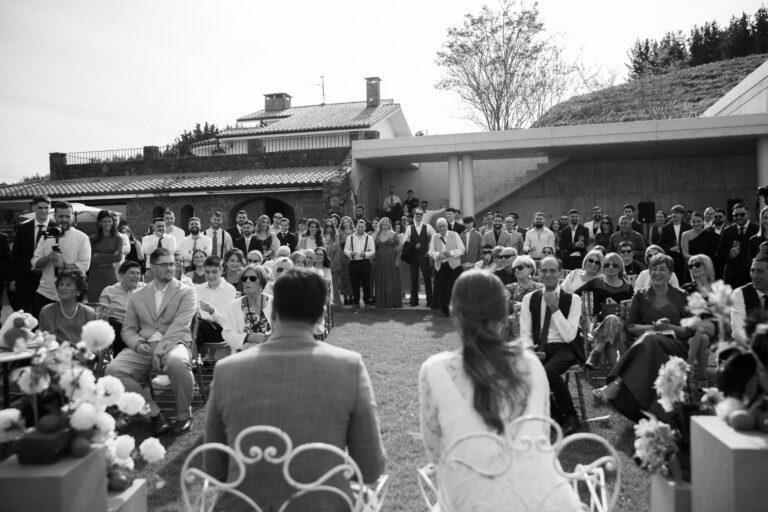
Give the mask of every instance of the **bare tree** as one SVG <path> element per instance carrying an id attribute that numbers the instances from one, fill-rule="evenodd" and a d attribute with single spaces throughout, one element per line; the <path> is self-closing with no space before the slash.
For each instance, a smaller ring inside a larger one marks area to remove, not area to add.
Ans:
<path id="1" fill-rule="evenodd" d="M 438 89 L 455 91 L 467 106 L 467 118 L 480 127 L 489 131 L 514 129 L 529 126 L 542 114 L 573 90 L 576 78 L 575 65 L 566 63 L 554 38 L 546 36 L 536 3 L 529 9 L 514 0 L 500 0 L 498 11 L 484 5 L 478 15 L 467 14 L 461 27 L 449 28 L 447 39 L 438 53 L 436 63 L 444 69 L 444 77 L 435 85 Z"/>

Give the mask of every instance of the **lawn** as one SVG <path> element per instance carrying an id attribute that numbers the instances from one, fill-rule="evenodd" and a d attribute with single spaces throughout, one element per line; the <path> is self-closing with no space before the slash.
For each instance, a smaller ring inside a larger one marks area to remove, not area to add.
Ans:
<path id="1" fill-rule="evenodd" d="M 456 349 L 460 344 L 449 319 L 433 318 L 431 313 L 422 309 L 414 310 L 389 311 L 349 309 L 336 314 L 336 325 L 327 342 L 357 351 L 363 355 L 371 377 L 380 411 L 381 425 L 388 458 L 387 471 L 391 475 L 389 490 L 383 510 L 407 512 L 426 510 L 419 491 L 414 469 L 428 463 L 421 441 L 415 436 L 419 432 L 417 379 L 419 367 L 426 358 L 437 352 Z M 648 511 L 650 507 L 649 478 L 638 469 L 630 457 L 633 440 L 632 424 L 613 413 L 610 420 L 603 424 L 590 424 L 590 430 L 608 439 L 622 454 L 624 478 L 618 510 L 632 512 Z M 168 450 L 166 459 L 157 473 L 167 484 L 161 488 L 151 490 L 149 498 L 149 511 L 175 511 L 180 509 L 178 474 L 184 458 L 192 448 L 202 441 L 202 427 L 205 410 L 201 407 L 195 411 L 196 423 L 192 432 L 178 439 L 167 435 L 163 440 Z M 612 413 L 605 407 L 594 407 L 588 395 L 587 399 L 588 417 L 594 417 Z"/>

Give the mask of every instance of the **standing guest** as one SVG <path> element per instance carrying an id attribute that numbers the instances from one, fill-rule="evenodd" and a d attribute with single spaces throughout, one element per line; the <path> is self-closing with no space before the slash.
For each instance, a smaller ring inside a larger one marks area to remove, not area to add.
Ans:
<path id="1" fill-rule="evenodd" d="M 703 217 L 705 222 L 705 229 L 710 227 L 713 225 L 715 210 L 713 207 L 709 206 L 707 207 L 706 207 L 703 213 Z"/>
<path id="2" fill-rule="evenodd" d="M 493 230 L 493 225 L 494 213 L 490 211 L 485 215 L 484 223 L 479 229 L 480 234 L 483 235 L 488 231 Z"/>
<path id="3" fill-rule="evenodd" d="M 712 232 L 705 229 L 705 223 L 703 214 L 697 211 L 692 213 L 691 220 L 692 229 L 683 233 L 681 237 L 681 247 L 684 258 L 686 262 L 693 256 L 699 254 L 707 255 L 710 259 L 714 258 L 719 241 L 717 236 Z M 768 222 L 768 214 L 765 221 Z"/>
<path id="4" fill-rule="evenodd" d="M 207 411 L 204 442 L 222 443 L 234 448 L 237 434 L 253 424 L 271 425 L 286 433 L 296 447 L 321 440 L 348 452 L 360 469 L 364 483 L 374 482 L 383 471 L 385 458 L 375 400 L 367 371 L 359 354 L 314 340 L 314 327 L 323 316 L 327 292 L 323 280 L 312 271 L 292 269 L 274 283 L 272 336 L 268 342 L 219 361 L 215 368 L 214 383 Z M 310 493 L 307 497 L 291 498 L 294 489 L 286 490 L 284 477 L 278 465 L 254 464 L 248 465 L 238 490 L 268 510 L 275 510 L 290 499 L 290 509 L 298 511 L 342 510 L 337 497 L 330 493 Z M 239 469 L 223 451 L 205 458 L 205 471 L 221 482 L 233 481 Z M 299 482 L 310 482 L 328 470 L 321 460 L 308 457 L 290 475 Z M 220 510 L 235 510 L 242 500 L 223 493 L 216 505 Z M 335 487 L 337 479 L 334 475 L 327 483 Z M 317 464 L 323 466 L 316 474 Z"/>
<path id="5" fill-rule="evenodd" d="M 11 279 L 9 275 L 11 259 L 11 251 L 7 234 L 3 233 L 0 233 L 0 297 L 2 297 L 3 288 L 6 281 Z"/>
<path id="6" fill-rule="evenodd" d="M 96 314 L 93 308 L 79 302 L 85 294 L 87 289 L 86 277 L 78 270 L 72 269 L 62 269 L 56 277 L 55 283 L 58 301 L 45 306 L 40 310 L 38 329 L 42 332 L 47 332 L 54 335 L 59 342 L 68 341 L 73 344 L 78 343 L 81 339 L 82 328 L 88 322 L 97 318 Z"/>
<path id="7" fill-rule="evenodd" d="M 270 298 L 263 293 L 268 282 L 268 273 L 263 266 L 250 264 L 243 269 L 241 278 L 244 290 L 243 296 L 233 300 L 226 309 L 224 327 L 222 335 L 224 339 L 234 352 L 251 348 L 266 341 L 271 333 L 272 329 L 269 319 L 271 311 Z"/>
<path id="8" fill-rule="evenodd" d="M 342 266 L 341 259 L 342 249 L 339 242 L 339 233 L 332 219 L 327 219 L 323 224 L 323 244 L 330 262 L 331 278 L 333 294 L 333 302 L 336 306 L 342 304 L 340 295 L 341 277 L 340 275 Z"/>
<path id="9" fill-rule="evenodd" d="M 278 246 L 288 246 L 291 252 L 295 251 L 298 243 L 298 239 L 295 233 L 289 232 L 290 221 L 287 217 L 280 220 L 280 231 L 276 235 L 278 242 Z"/>
<path id="10" fill-rule="evenodd" d="M 255 226 L 255 236 L 258 241 L 258 246 L 254 249 L 260 251 L 265 259 L 269 260 L 274 258 L 277 248 L 279 247 L 276 236 L 272 233 L 270 224 L 269 217 L 265 215 L 258 216 Z M 245 254 L 254 248 L 244 252 Z"/>
<path id="11" fill-rule="evenodd" d="M 640 261 L 633 258 L 635 253 L 634 248 L 631 242 L 626 241 L 619 244 L 619 254 L 624 265 L 624 271 L 630 284 L 634 284 L 639 274 L 645 269 L 645 265 Z"/>
<path id="12" fill-rule="evenodd" d="M 677 277 L 680 282 L 685 282 L 685 262 L 680 244 L 681 238 L 683 233 L 691 229 L 690 225 L 683 222 L 682 220 L 685 209 L 682 205 L 674 205 L 671 210 L 671 221 L 662 228 L 662 237 L 659 245 L 662 247 L 667 255 L 671 256 L 675 264 L 674 270 Z"/>
<path id="13" fill-rule="evenodd" d="M 180 243 L 184 239 L 186 235 L 183 229 L 175 226 L 175 215 L 173 211 L 167 208 L 164 213 L 164 221 L 166 226 L 165 233 L 166 236 L 173 236 L 176 241 L 176 247 L 179 247 Z"/>
<path id="14" fill-rule="evenodd" d="M 192 375 L 189 346 L 192 341 L 190 326 L 197 308 L 194 289 L 183 285 L 173 277 L 175 262 L 172 254 L 167 248 L 158 248 L 150 255 L 150 264 L 153 268 L 154 281 L 133 293 L 128 302 L 122 334 L 122 338 L 127 346 L 107 367 L 106 374 L 120 379 L 127 391 L 139 393 L 150 406 L 150 429 L 153 435 L 160 436 L 171 430 L 174 435 L 180 435 L 189 431 L 192 427 L 191 406 L 194 379 Z M 172 427 L 148 391 L 140 382 L 146 381 L 152 368 L 159 366 L 169 378 L 176 401 L 176 422 Z"/>
<path id="15" fill-rule="evenodd" d="M 693 210 L 687 209 L 684 214 L 683 218 L 683 222 L 688 223 L 686 224 L 691 224 L 691 219 L 693 212 Z"/>
<path id="16" fill-rule="evenodd" d="M 104 309 L 104 316 L 115 331 L 115 339 L 112 346 L 113 356 L 117 356 L 126 346 L 122 339 L 121 333 L 124 324 L 127 305 L 132 293 L 145 285 L 141 280 L 141 267 L 137 261 L 125 260 L 118 269 L 119 282 L 103 289 L 98 302 L 102 304 Z"/>
<path id="17" fill-rule="evenodd" d="M 588 229 L 590 233 L 592 240 L 594 240 L 596 235 L 600 229 L 602 220 L 604 216 L 602 208 L 599 206 L 594 206 L 592 210 L 592 220 L 584 223 L 584 227 Z M 598 245 L 604 245 L 603 243 Z"/>
<path id="18" fill-rule="evenodd" d="M 562 289 L 570 293 L 574 293 L 585 284 L 602 273 L 604 258 L 603 253 L 598 250 L 594 249 L 588 252 L 582 263 L 582 269 L 576 269 L 570 272 L 563 280 L 561 284 Z"/>
<path id="19" fill-rule="evenodd" d="M 345 254 L 344 249 L 346 246 L 347 238 L 353 234 L 355 229 L 352 219 L 345 215 L 340 221 L 338 236 L 339 238 L 338 242 L 340 251 L 339 255 L 341 264 L 340 277 L 340 285 L 339 292 L 343 297 L 344 305 L 351 305 L 352 299 L 352 286 L 350 278 L 349 265 L 350 261 L 349 257 Z"/>
<path id="20" fill-rule="evenodd" d="M 635 291 L 647 288 L 651 286 L 650 271 L 646 268 L 639 273 L 635 279 L 634 286 Z M 648 266 L 651 258 L 657 254 L 664 254 L 664 250 L 660 246 L 654 245 L 650 245 L 646 248 L 644 261 L 646 266 Z M 670 276 L 669 285 L 676 288 L 680 288 L 679 282 L 675 274 L 673 272 Z"/>
<path id="21" fill-rule="evenodd" d="M 357 220 L 356 229 L 354 233 L 347 237 L 344 252 L 350 261 L 349 266 L 349 272 L 353 296 L 352 305 L 359 305 L 360 297 L 360 288 L 362 285 L 363 291 L 363 300 L 365 304 L 372 304 L 370 290 L 371 260 L 375 255 L 375 243 L 372 237 L 366 233 L 366 220 L 361 218 Z"/>
<path id="22" fill-rule="evenodd" d="M 516 212 L 512 212 L 508 215 L 512 218 L 512 225 L 507 227 L 507 230 L 511 232 L 514 230 L 522 236 L 524 241 L 527 232 L 526 228 L 519 225 L 519 216 Z M 519 252 L 523 252 L 520 249 Z"/>
<path id="23" fill-rule="evenodd" d="M 240 280 L 242 269 L 245 265 L 245 256 L 239 249 L 233 248 L 228 251 L 225 254 L 223 261 L 224 265 L 224 280 L 235 287 L 236 291 L 242 293 L 242 284 Z"/>
<path id="24" fill-rule="evenodd" d="M 709 229 L 718 236 L 718 238 L 722 235 L 722 231 L 726 226 L 726 221 L 727 213 L 723 208 L 719 208 L 715 210 L 712 225 L 707 229 Z"/>
<path id="25" fill-rule="evenodd" d="M 475 264 L 482 259 L 481 251 L 482 243 L 482 237 L 475 228 L 475 220 L 474 216 L 467 216 L 462 219 L 466 230 L 460 235 L 465 247 L 465 251 L 461 258 L 461 262 L 462 268 L 466 270 L 474 268 Z"/>
<path id="26" fill-rule="evenodd" d="M 584 226 L 580 224 L 580 212 L 575 209 L 570 209 L 568 216 L 569 222 L 567 226 L 563 228 L 561 232 L 560 249 L 563 254 L 563 266 L 567 269 L 577 269 L 581 267 L 584 257 L 587 252 L 587 245 L 590 237 L 589 232 Z"/>
<path id="27" fill-rule="evenodd" d="M 600 220 L 596 231 L 593 237 L 594 246 L 601 246 L 605 248 L 610 247 L 611 238 L 615 233 L 613 222 L 611 216 L 604 215 Z"/>
<path id="28" fill-rule="evenodd" d="M 710 342 L 712 341 L 716 332 L 716 327 L 712 320 L 706 319 L 696 325 L 695 333 L 688 339 L 688 362 L 694 370 L 695 374 L 700 378 L 706 378 Z M 712 290 L 712 285 L 715 280 L 714 267 L 711 259 L 703 254 L 691 256 L 687 266 L 691 276 L 691 280 L 683 286 L 682 290 L 689 294 L 698 292 L 705 298 Z"/>
<path id="29" fill-rule="evenodd" d="M 508 215 L 505 220 L 505 231 L 510 235 L 511 239 L 505 246 L 512 247 L 520 254 L 523 252 L 524 234 L 520 234 L 516 225 L 516 218 L 512 215 Z"/>
<path id="30" fill-rule="evenodd" d="M 145 255 L 150 254 L 157 248 L 161 248 L 168 249 L 172 254 L 176 249 L 176 239 L 165 234 L 166 225 L 164 219 L 157 217 L 152 220 L 152 227 L 153 233 L 144 236 L 142 240 L 142 250 Z M 145 275 L 145 281 L 149 282 L 154 279 L 152 267 L 150 267 Z"/>
<path id="31" fill-rule="evenodd" d="M 649 240 L 649 244 L 656 245 L 661 245 L 661 240 L 664 226 L 666 222 L 666 213 L 662 210 L 658 210 L 655 215 L 655 223 L 651 226 L 648 238 Z"/>
<path id="32" fill-rule="evenodd" d="M 192 255 L 192 270 L 189 271 L 184 275 L 191 280 L 194 285 L 202 284 L 206 282 L 204 267 L 204 263 L 207 257 L 206 252 L 200 249 L 196 249 Z"/>
<path id="33" fill-rule="evenodd" d="M 606 248 L 609 252 L 618 252 L 619 244 L 624 241 L 631 242 L 635 252 L 634 259 L 642 260 L 645 250 L 645 242 L 641 233 L 632 229 L 632 221 L 629 216 L 623 215 L 619 220 L 619 229 L 611 237 L 609 244 Z"/>
<path id="34" fill-rule="evenodd" d="M 539 289 L 544 288 L 542 284 L 533 280 L 533 275 L 537 270 L 535 261 L 529 256 L 525 255 L 515 257 L 512 267 L 515 274 L 515 281 L 507 285 L 506 288 L 509 291 L 511 303 L 521 303 L 525 295 Z"/>
<path id="35" fill-rule="evenodd" d="M 553 233 L 555 237 L 555 241 L 554 245 L 555 253 L 557 257 L 562 259 L 562 253 L 560 249 L 561 235 L 563 226 L 558 219 L 553 219 L 550 225 L 550 229 Z"/>
<path id="36" fill-rule="evenodd" d="M 457 209 L 450 207 L 445 209 L 445 217 L 447 222 L 448 230 L 456 232 L 460 234 L 466 229 L 458 220 L 457 213 Z"/>
<path id="37" fill-rule="evenodd" d="M 749 282 L 749 239 L 759 231 L 758 226 L 749 221 L 749 211 L 747 205 L 739 203 L 733 206 L 734 223 L 723 230 L 717 252 L 718 259 L 725 262 L 723 273 L 724 282 L 735 289 Z"/>
<path id="38" fill-rule="evenodd" d="M 233 240 L 228 232 L 222 229 L 223 213 L 217 210 L 212 213 L 210 220 L 210 227 L 204 231 L 204 234 L 212 239 L 212 248 L 209 255 L 216 255 L 223 258 L 225 253 L 233 247 Z"/>
<path id="39" fill-rule="evenodd" d="M 313 218 L 307 220 L 307 234 L 299 240 L 298 248 L 301 250 L 309 249 L 314 251 L 318 247 L 322 247 L 324 243 L 322 231 L 319 221 Z"/>
<path id="40" fill-rule="evenodd" d="M 395 193 L 395 187 L 390 184 L 388 195 L 384 199 L 382 207 L 384 216 L 386 216 L 390 219 L 398 219 L 402 215 L 403 205 L 401 200 Z"/>
<path id="41" fill-rule="evenodd" d="M 484 270 L 488 271 L 493 272 L 494 268 L 493 258 L 492 256 L 493 250 L 493 246 L 489 244 L 483 244 L 481 251 L 482 259 L 476 263 L 474 268 L 480 270 Z"/>
<path id="42" fill-rule="evenodd" d="M 515 249 L 511 247 L 504 247 L 496 259 L 494 258 L 498 265 L 494 272 L 494 273 L 502 282 L 505 286 L 515 282 L 516 278 L 515 271 L 513 267 L 514 260 L 518 257 L 518 255 Z"/>
<path id="43" fill-rule="evenodd" d="M 555 240 L 555 236 L 553 232 L 545 226 L 545 215 L 541 212 L 536 212 L 534 215 L 533 227 L 525 233 L 525 240 L 523 248 L 524 252 L 534 260 L 534 262 L 539 262 L 543 256 L 542 251 L 545 246 L 554 246 Z"/>
<path id="44" fill-rule="evenodd" d="M 233 247 L 238 249 L 245 254 L 256 249 L 260 251 L 262 246 L 260 242 L 253 233 L 254 226 L 252 220 L 248 219 L 241 225 L 242 233 L 243 235 L 233 241 Z"/>
<path id="45" fill-rule="evenodd" d="M 196 289 L 200 314 L 196 343 L 200 353 L 205 343 L 220 343 L 224 341 L 222 334 L 225 322 L 225 313 L 236 296 L 235 287 L 222 279 L 222 270 L 221 259 L 217 256 L 208 256 L 203 264 L 206 278 L 206 284 L 196 285 Z M 243 282 L 241 273 L 241 283 Z"/>
<path id="46" fill-rule="evenodd" d="M 375 307 L 380 308 L 402 308 L 402 300 L 399 275 L 400 257 L 400 245 L 397 235 L 391 228 L 391 220 L 387 217 L 383 217 L 380 222 L 380 228 L 374 239 L 376 247 L 376 260 Z"/>
<path id="47" fill-rule="evenodd" d="M 540 276 L 544 289 L 535 291 L 523 297 L 520 318 L 521 340 L 525 346 L 533 346 L 537 352 L 543 352 L 543 363 L 551 391 L 558 410 L 556 416 L 562 416 L 561 424 L 566 435 L 574 433 L 581 427 L 568 387 L 560 376 L 572 365 L 585 360 L 582 348 L 577 340 L 581 316 L 581 297 L 562 290 L 558 283 L 562 268 L 560 262 L 554 257 L 548 256 L 541 261 Z"/>
<path id="48" fill-rule="evenodd" d="M 244 210 L 240 210 L 236 213 L 235 220 L 235 225 L 226 230 L 233 241 L 242 236 L 242 227 L 244 223 L 248 218 L 248 213 Z"/>
<path id="49" fill-rule="evenodd" d="M 433 297 L 438 303 L 444 316 L 449 316 L 449 303 L 454 282 L 461 271 L 461 256 L 465 250 L 462 240 L 457 232 L 448 230 L 448 223 L 446 219 L 440 218 L 437 222 L 437 232 L 432 238 L 428 254 L 434 262 L 435 269 L 436 297 Z"/>
<path id="50" fill-rule="evenodd" d="M 432 270 L 432 266 L 430 263 L 428 253 L 430 241 L 435 234 L 434 228 L 429 224 L 423 221 L 424 213 L 421 208 L 417 208 L 414 213 L 414 222 L 405 232 L 405 243 L 409 244 L 411 254 L 410 261 L 410 306 L 418 306 L 419 302 L 419 272 L 420 272 L 425 285 L 427 307 L 431 307 L 433 303 Z"/>
<path id="51" fill-rule="evenodd" d="M 419 200 L 413 196 L 414 193 L 412 189 L 407 190 L 407 194 L 406 198 L 403 203 L 403 214 L 409 217 L 409 218 L 413 218 L 415 211 L 419 206 Z"/>
<path id="52" fill-rule="evenodd" d="M 398 241 L 401 253 L 399 269 L 401 296 L 404 300 L 406 290 L 410 290 L 410 269 L 411 265 L 407 262 L 403 260 L 402 254 L 405 246 L 405 235 L 403 232 L 401 224 L 397 223 L 394 230 L 398 238 Z"/>
<path id="53" fill-rule="evenodd" d="M 749 244 L 748 257 L 750 261 L 759 253 L 761 244 L 768 241 L 768 206 L 764 206 L 760 211 L 758 232 L 749 239 Z"/>
<path id="54" fill-rule="evenodd" d="M 16 227 L 9 268 L 5 276 L 8 286 L 8 297 L 11 307 L 14 311 L 23 310 L 29 312 L 33 311 L 34 298 L 40 282 L 41 272 L 30 264 L 36 248 L 44 238 L 50 223 L 49 219 L 51 200 L 47 195 L 39 195 L 32 199 L 31 206 L 35 215 L 34 219 L 24 222 Z"/>
<path id="55" fill-rule="evenodd" d="M 270 229 L 271 233 L 275 234 L 275 235 L 281 231 L 280 226 L 281 221 L 283 217 L 282 213 L 276 212 L 273 216 L 272 220 L 272 224 L 270 225 Z"/>
<path id="56" fill-rule="evenodd" d="M 298 222 L 297 230 L 296 234 L 297 236 L 297 240 L 299 240 L 303 237 L 306 236 L 307 228 L 307 219 L 305 218 L 300 218 Z"/>
<path id="57" fill-rule="evenodd" d="M 371 222 L 364 218 L 365 209 L 365 205 L 359 204 L 355 207 L 355 217 L 353 221 L 355 226 L 359 220 L 363 220 L 366 222 L 366 226 L 365 233 L 371 233 L 374 229 Z"/>
<path id="58" fill-rule="evenodd" d="M 55 277 L 63 269 L 79 270 L 83 275 L 90 268 L 91 252 L 90 242 L 87 235 L 71 226 L 73 215 L 73 209 L 71 204 L 67 202 L 58 202 L 54 207 L 54 214 L 60 235 L 52 236 L 47 236 L 39 241 L 31 261 L 31 266 L 43 273 L 35 296 L 31 312 L 33 316 L 38 317 L 42 307 L 57 300 Z"/>
<path id="59" fill-rule="evenodd" d="M 189 235 L 182 239 L 179 243 L 178 248 L 182 253 L 184 260 L 185 267 L 192 265 L 193 253 L 197 250 L 201 250 L 208 254 L 212 254 L 212 240 L 201 231 L 201 220 L 197 217 L 191 217 L 188 222 Z"/>
<path id="60" fill-rule="evenodd" d="M 294 267 L 302 267 L 307 268 L 307 258 L 302 250 L 298 250 L 290 254 L 289 258 L 292 263 Z"/>
<path id="61" fill-rule="evenodd" d="M 91 263 L 89 273 L 88 302 L 97 302 L 102 290 L 106 287 L 116 283 L 118 279 L 115 264 L 121 261 L 123 257 L 123 239 L 117 235 L 116 225 L 111 214 L 108 210 L 104 209 L 97 213 L 97 228 L 96 233 L 90 237 L 91 253 Z"/>
<path id="62" fill-rule="evenodd" d="M 146 269 L 145 266 L 145 256 L 142 247 L 141 242 L 135 238 L 130 227 L 125 223 L 120 226 L 119 231 L 128 237 L 130 249 L 125 258 L 127 260 L 138 262 L 140 264 L 142 275 L 143 276 Z"/>
<path id="63" fill-rule="evenodd" d="M 486 231 L 483 236 L 482 243 L 494 246 L 513 247 L 517 250 L 517 242 L 520 241 L 521 249 L 522 251 L 522 238 L 518 233 L 516 238 L 504 229 L 503 230 L 504 218 L 500 213 L 495 213 L 493 221 L 493 227 L 490 231 Z"/>
<path id="64" fill-rule="evenodd" d="M 635 220 L 635 209 L 634 205 L 630 204 L 625 204 L 623 207 L 623 215 L 629 217 L 630 221 L 630 230 L 643 234 L 643 225 Z"/>

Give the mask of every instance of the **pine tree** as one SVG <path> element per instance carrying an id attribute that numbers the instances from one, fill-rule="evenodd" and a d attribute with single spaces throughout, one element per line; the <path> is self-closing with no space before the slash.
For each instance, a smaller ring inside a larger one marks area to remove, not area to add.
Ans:
<path id="1" fill-rule="evenodd" d="M 752 35 L 750 29 L 750 21 L 746 13 L 742 13 L 741 17 L 732 16 L 728 28 L 723 31 L 721 57 L 724 59 L 743 57 L 751 53 L 752 41 Z"/>
<path id="2" fill-rule="evenodd" d="M 761 6 L 755 14 L 751 27 L 752 41 L 753 45 L 752 52 L 757 54 L 768 53 L 768 10 L 764 7 Z"/>
<path id="3" fill-rule="evenodd" d="M 689 50 L 690 58 L 689 63 L 691 67 L 706 63 L 706 49 L 704 43 L 704 37 L 702 31 L 698 26 L 694 25 L 689 40 Z"/>

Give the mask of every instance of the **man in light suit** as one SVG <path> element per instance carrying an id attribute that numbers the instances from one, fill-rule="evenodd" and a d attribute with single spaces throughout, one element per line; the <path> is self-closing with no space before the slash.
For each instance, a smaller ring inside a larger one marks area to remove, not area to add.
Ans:
<path id="1" fill-rule="evenodd" d="M 275 282 L 272 318 L 272 336 L 268 342 L 218 361 L 206 417 L 205 442 L 219 442 L 234 448 L 235 438 L 244 428 L 255 425 L 270 425 L 278 428 L 290 436 L 294 447 L 311 442 L 328 443 L 348 452 L 360 468 L 364 482 L 373 483 L 384 470 L 385 457 L 374 395 L 365 365 L 360 354 L 314 340 L 314 326 L 322 318 L 326 297 L 326 284 L 320 276 L 308 269 L 293 268 L 287 271 Z M 238 489 L 258 503 L 265 510 L 277 510 L 291 493 L 277 464 L 247 465 L 247 473 Z M 234 461 L 221 451 L 205 457 L 205 470 L 223 482 L 239 473 Z M 302 457 L 303 464 L 296 464 L 291 474 L 299 482 L 311 481 L 327 470 L 322 456 Z M 299 499 L 288 509 L 300 511 L 337 510 L 338 505 L 328 493 L 311 493 L 306 501 Z M 242 502 L 226 493 L 215 507 L 222 510 L 241 510 Z M 345 488 L 345 483 L 335 478 L 330 483 Z M 281 442 L 277 438 L 269 437 L 262 442 Z M 310 473 L 314 465 L 320 473 Z"/>
<path id="2" fill-rule="evenodd" d="M 453 284 L 461 271 L 461 257 L 466 250 L 460 236 L 454 231 L 448 230 L 448 222 L 443 217 L 437 220 L 437 232 L 432 238 L 428 254 L 434 262 L 435 268 L 435 298 L 444 316 L 449 316 L 449 305 Z"/>
<path id="3" fill-rule="evenodd" d="M 158 406 L 151 398 L 149 391 L 139 383 L 148 381 L 150 369 L 159 369 L 168 375 L 176 400 L 177 420 L 172 429 L 173 435 L 180 435 L 190 430 L 192 425 L 191 406 L 193 387 L 189 347 L 192 342 L 190 326 L 197 308 L 194 289 L 183 285 L 174 278 L 175 263 L 173 254 L 167 248 L 158 248 L 150 255 L 150 263 L 154 271 L 154 282 L 134 292 L 128 302 L 123 329 L 121 335 L 126 347 L 107 367 L 106 374 L 119 378 L 127 391 L 140 393 L 150 406 L 150 424 L 153 435 L 163 435 L 172 428 Z"/>
<path id="4" fill-rule="evenodd" d="M 522 254 L 523 248 L 523 236 L 515 231 L 511 233 L 503 229 L 504 217 L 498 212 L 494 217 L 492 230 L 487 230 L 483 236 L 482 245 L 489 244 L 493 246 L 514 247 L 518 254 Z"/>
<path id="5" fill-rule="evenodd" d="M 461 258 L 461 262 L 462 268 L 467 269 L 473 268 L 476 262 L 482 259 L 481 248 L 482 250 L 482 237 L 475 228 L 475 220 L 473 216 L 467 216 L 462 220 L 465 226 L 465 230 L 460 236 L 465 247 L 465 251 Z"/>

